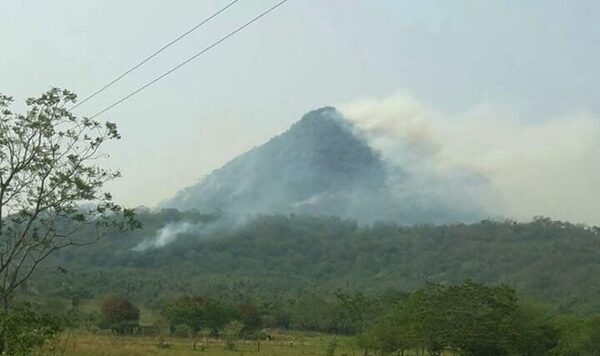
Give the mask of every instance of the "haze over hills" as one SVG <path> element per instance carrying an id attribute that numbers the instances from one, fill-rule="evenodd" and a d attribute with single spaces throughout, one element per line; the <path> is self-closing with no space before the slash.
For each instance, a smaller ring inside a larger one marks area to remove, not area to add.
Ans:
<path id="1" fill-rule="evenodd" d="M 298 213 L 302 214 L 331 215 L 355 219 L 360 222 L 370 222 L 380 220 L 411 224 L 418 223 L 444 223 L 460 221 L 473 221 L 487 216 L 475 202 L 466 200 L 459 204 L 446 198 L 446 194 L 433 193 L 436 187 L 424 187 L 432 182 L 431 177 L 419 177 L 399 166 L 383 159 L 379 152 L 371 148 L 365 136 L 333 107 L 325 107 L 307 113 L 287 131 L 273 138 L 266 143 L 239 156 L 202 179 L 196 184 L 181 191 L 161 206 L 187 210 L 195 209 L 202 212 L 219 212 L 241 214 Z"/>

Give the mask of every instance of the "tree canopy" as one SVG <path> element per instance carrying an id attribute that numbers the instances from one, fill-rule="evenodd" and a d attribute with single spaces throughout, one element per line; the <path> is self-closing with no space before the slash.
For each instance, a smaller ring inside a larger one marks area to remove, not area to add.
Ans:
<path id="1" fill-rule="evenodd" d="M 361 291 L 368 296 L 372 291 L 399 290 L 410 292 L 431 283 L 456 284 L 468 279 L 481 283 L 509 285 L 521 294 L 551 305 L 558 311 L 589 313 L 600 311 L 600 290 L 595 277 L 600 271 L 600 264 L 597 255 L 600 250 L 600 228 L 540 218 L 525 222 L 487 220 L 474 224 L 404 226 L 392 224 L 359 225 L 352 221 L 333 217 L 295 216 L 259 216 L 242 224 L 193 211 L 162 210 L 152 211 L 140 209 L 137 215 L 145 229 L 125 233 L 114 239 L 105 239 L 87 249 L 67 249 L 52 257 L 47 266 L 53 272 L 40 275 L 27 286 L 53 296 L 79 296 L 83 298 L 110 293 L 126 295 L 151 307 L 158 305 L 162 299 L 184 295 L 200 295 L 235 299 L 245 295 L 261 296 L 270 299 L 315 295 L 333 297 L 336 290 Z M 134 250 L 141 242 L 155 239 L 163 227 L 187 222 L 194 227 L 180 234 L 167 246 L 140 251 Z M 57 270 L 60 265 L 70 272 L 64 274 Z"/>

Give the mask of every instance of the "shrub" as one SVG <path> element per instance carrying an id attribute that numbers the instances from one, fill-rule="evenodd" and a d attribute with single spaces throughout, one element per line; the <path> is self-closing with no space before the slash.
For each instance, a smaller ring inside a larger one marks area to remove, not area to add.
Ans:
<path id="1" fill-rule="evenodd" d="M 40 314 L 33 311 L 29 304 L 25 306 L 5 312 L 0 313 L 0 354 L 17 356 L 22 355 L 29 355 L 34 349 L 55 338 L 63 328 L 62 321 L 55 317 L 45 314 Z"/>
<path id="2" fill-rule="evenodd" d="M 183 338 L 188 338 L 192 337 L 193 333 L 194 333 L 191 327 L 186 324 L 179 324 L 174 327 L 174 336 L 180 337 Z"/>

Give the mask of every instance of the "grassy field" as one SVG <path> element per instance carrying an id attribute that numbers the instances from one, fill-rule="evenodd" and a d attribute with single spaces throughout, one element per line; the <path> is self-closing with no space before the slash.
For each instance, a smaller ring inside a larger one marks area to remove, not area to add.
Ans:
<path id="1" fill-rule="evenodd" d="M 335 355 L 361 355 L 358 349 L 354 347 L 352 338 L 312 333 L 272 332 L 273 341 L 261 341 L 261 351 L 257 351 L 257 346 L 254 342 L 241 340 L 236 342 L 236 351 L 225 351 L 222 340 L 209 339 L 207 348 L 201 339 L 195 340 L 199 343 L 193 351 L 193 341 L 189 339 L 168 337 L 120 336 L 105 334 L 96 334 L 81 332 L 64 333 L 57 341 L 54 346 L 48 346 L 37 354 L 42 355 L 89 356 L 126 356 L 167 355 L 171 356 L 196 355 L 234 356 L 253 355 L 283 356 L 288 355 L 325 355 L 330 342 L 335 337 L 337 345 Z M 204 346 L 204 350 L 200 349 Z"/>

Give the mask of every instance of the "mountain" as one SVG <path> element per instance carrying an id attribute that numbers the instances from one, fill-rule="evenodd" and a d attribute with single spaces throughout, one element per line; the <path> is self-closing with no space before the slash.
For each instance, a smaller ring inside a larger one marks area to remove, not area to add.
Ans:
<path id="1" fill-rule="evenodd" d="M 348 218 L 353 218 L 361 222 L 371 222 L 377 220 L 389 220 L 405 223 L 434 223 L 473 220 L 475 214 L 473 210 L 466 211 L 440 199 L 434 199 L 426 194 L 398 189 L 408 177 L 401 167 L 392 165 L 383 160 L 380 154 L 371 148 L 361 133 L 334 108 L 325 107 L 307 113 L 287 131 L 271 139 L 266 143 L 239 156 L 213 172 L 194 185 L 181 191 L 174 197 L 163 204 L 163 206 L 183 210 L 195 209 L 204 212 L 220 212 L 242 214 L 296 213 L 305 214 L 332 215 Z"/>

